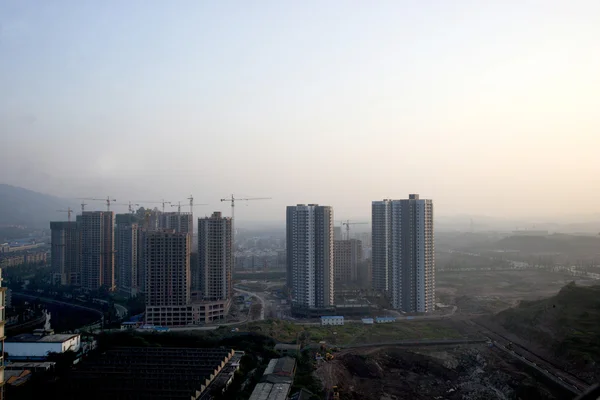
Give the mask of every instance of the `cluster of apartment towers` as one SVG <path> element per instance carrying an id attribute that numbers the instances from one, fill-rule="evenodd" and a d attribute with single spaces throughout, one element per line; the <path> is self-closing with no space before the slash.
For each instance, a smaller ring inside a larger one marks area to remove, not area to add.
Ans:
<path id="1" fill-rule="evenodd" d="M 145 320 L 147 324 L 163 326 L 179 326 L 204 323 L 223 318 L 228 312 L 232 296 L 231 275 L 233 263 L 232 238 L 232 220 L 215 211 L 212 216 L 198 219 L 197 251 L 198 261 L 191 265 L 193 230 L 193 214 L 184 212 L 162 212 L 155 210 L 147 213 L 141 220 L 132 214 L 115 214 L 111 211 L 85 211 L 76 217 L 76 221 L 51 222 L 51 252 L 53 271 L 60 271 L 61 284 L 79 286 L 89 290 L 96 290 L 102 287 L 112 291 L 117 290 L 131 296 L 145 292 L 146 310 Z"/>
<path id="2" fill-rule="evenodd" d="M 165 213 L 154 209 L 141 220 L 132 214 L 115 214 L 111 211 L 84 211 L 73 221 L 51 222 L 51 257 L 54 271 L 59 271 L 61 284 L 79 286 L 89 290 L 96 290 L 102 287 L 134 296 L 143 291 L 146 301 L 145 323 L 163 326 L 179 326 L 212 322 L 227 315 L 232 299 L 232 269 L 234 264 L 232 219 L 215 212 L 210 217 L 198 218 L 197 252 L 198 260 L 191 266 L 193 214 L 183 212 Z M 420 200 L 418 195 L 410 195 L 409 199 L 374 201 L 372 205 L 372 288 L 387 293 L 394 309 L 409 312 L 427 312 L 433 310 L 435 297 L 433 216 L 432 200 Z M 336 270 L 334 264 L 334 227 L 332 206 L 300 205 L 286 207 L 286 230 L 287 286 L 291 289 L 293 309 L 327 310 L 334 306 L 334 286 Z M 356 263 L 356 242 L 336 241 L 339 256 L 347 264 Z M 337 268 L 338 273 L 347 273 L 352 268 Z"/>
<path id="3" fill-rule="evenodd" d="M 418 194 L 411 194 L 408 199 L 372 201 L 371 256 L 371 276 L 373 289 L 386 294 L 393 308 L 405 312 L 433 312 L 435 301 L 435 273 L 433 207 L 432 200 L 419 198 Z M 324 314 L 335 306 L 335 284 L 348 269 L 346 265 L 360 257 L 352 256 L 361 248 L 358 240 L 333 241 L 333 207 L 314 204 L 287 206 L 287 285 L 293 292 L 293 311 L 300 315 L 317 315 L 319 310 Z"/>

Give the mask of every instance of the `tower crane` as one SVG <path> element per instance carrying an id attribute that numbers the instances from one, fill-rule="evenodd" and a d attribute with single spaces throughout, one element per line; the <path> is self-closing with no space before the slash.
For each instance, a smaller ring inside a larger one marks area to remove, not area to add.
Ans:
<path id="1" fill-rule="evenodd" d="M 232 222 L 234 219 L 235 201 L 240 201 L 261 200 L 266 200 L 273 199 L 270 197 L 264 197 L 244 198 L 235 198 L 233 194 L 232 194 L 230 198 L 224 198 L 219 200 L 222 202 L 231 202 L 231 214 Z"/>
<path id="2" fill-rule="evenodd" d="M 193 207 L 200 206 L 205 206 L 209 204 L 207 203 L 197 204 L 193 204 L 193 198 L 189 197 L 191 198 L 190 203 L 190 212 L 193 212 Z M 180 213 L 181 215 L 181 201 L 180 201 L 176 203 L 178 204 L 171 204 L 171 207 L 177 207 L 179 215 Z"/>
<path id="3" fill-rule="evenodd" d="M 115 203 L 112 205 L 119 205 L 128 206 L 128 209 L 129 213 L 133 214 L 134 212 L 133 206 L 139 206 L 140 204 L 135 203 L 135 204 L 130 201 L 127 203 Z"/>
<path id="4" fill-rule="evenodd" d="M 111 199 L 108 195 L 106 199 L 98 198 L 85 198 L 81 200 L 105 201 L 106 202 L 107 210 L 108 211 L 110 211 L 110 208 L 111 202 L 116 202 L 116 199 Z M 85 206 L 82 202 L 82 212 Z"/>
<path id="5" fill-rule="evenodd" d="M 350 238 L 350 225 L 359 225 L 370 224 L 367 222 L 352 222 L 349 220 L 345 220 L 347 221 L 342 222 L 342 225 L 346 227 L 346 240 L 349 240 Z"/>
<path id="6" fill-rule="evenodd" d="M 135 201 L 140 203 L 141 204 L 162 204 L 162 211 L 164 214 L 165 210 L 165 205 L 168 204 L 170 205 L 171 203 L 170 201 L 166 201 L 163 199 L 160 201 L 153 201 L 135 200 Z"/>
<path id="7" fill-rule="evenodd" d="M 69 207 L 68 206 L 67 210 L 57 210 L 57 212 L 64 212 L 68 213 L 68 222 L 71 222 L 71 215 L 73 212 L 73 210 Z"/>

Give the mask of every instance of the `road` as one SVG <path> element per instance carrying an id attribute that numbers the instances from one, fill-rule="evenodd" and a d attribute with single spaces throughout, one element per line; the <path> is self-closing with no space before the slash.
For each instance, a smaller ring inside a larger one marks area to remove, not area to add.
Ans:
<path id="1" fill-rule="evenodd" d="M 516 343 L 511 342 L 508 338 L 475 321 L 470 321 L 472 325 L 476 325 L 481 328 L 480 332 L 490 338 L 497 348 L 523 363 L 535 369 L 541 374 L 552 380 L 567 390 L 577 395 L 585 391 L 590 385 L 576 376 L 568 372 L 563 370 L 548 360 L 534 353 L 527 348 Z"/>
<path id="2" fill-rule="evenodd" d="M 214 330 L 220 327 L 225 326 L 234 326 L 244 324 L 251 321 L 249 314 L 246 319 L 242 321 L 226 323 L 221 323 L 217 325 L 201 326 L 175 327 L 169 329 L 172 331 L 207 331 Z M 234 291 L 246 294 L 259 300 L 261 304 L 261 312 L 260 316 L 258 320 L 265 320 L 265 311 L 266 301 L 260 296 L 256 293 L 250 292 L 242 289 L 234 288 Z"/>
<path id="3" fill-rule="evenodd" d="M 117 314 L 119 318 L 123 319 L 127 316 L 128 312 L 128 309 L 125 307 L 119 304 L 115 303 L 114 305 L 116 309 Z"/>
<path id="4" fill-rule="evenodd" d="M 48 298 L 23 293 L 19 292 L 13 292 L 13 296 L 19 296 L 27 298 L 35 299 L 39 299 L 44 302 L 64 305 L 85 310 L 96 313 L 101 316 L 103 316 L 103 312 L 97 309 L 92 308 L 82 305 L 74 303 L 66 302 Z"/>
<path id="5" fill-rule="evenodd" d="M 263 298 L 259 295 L 257 293 L 244 290 L 238 288 L 234 288 L 234 291 L 246 294 L 252 297 L 253 297 L 257 298 L 260 302 L 262 307 L 261 308 L 261 312 L 259 320 L 264 320 L 265 318 L 265 314 L 266 304 L 267 304 L 264 298 Z"/>

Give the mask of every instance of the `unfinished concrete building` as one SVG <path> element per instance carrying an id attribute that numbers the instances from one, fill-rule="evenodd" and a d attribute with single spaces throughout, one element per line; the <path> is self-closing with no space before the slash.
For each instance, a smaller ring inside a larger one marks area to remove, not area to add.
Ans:
<path id="1" fill-rule="evenodd" d="M 112 291 L 115 287 L 114 268 L 114 258 L 115 254 L 114 241 L 114 216 L 113 212 L 101 211 L 85 212 L 77 217 L 80 223 L 81 235 L 81 286 L 90 290 L 95 290 L 103 286 Z"/>
<path id="2" fill-rule="evenodd" d="M 233 264 L 232 219 L 224 216 L 219 212 L 214 212 L 211 217 L 198 218 L 198 281 L 197 285 L 200 289 L 201 303 L 204 307 L 205 322 L 223 318 L 227 315 L 232 297 L 232 284 L 231 277 Z"/>
<path id="3" fill-rule="evenodd" d="M 358 282 L 358 266 L 362 259 L 362 244 L 360 240 L 354 239 L 348 240 L 338 240 L 334 241 L 334 280 L 337 287 L 347 284 Z"/>
<path id="4" fill-rule="evenodd" d="M 51 234 L 51 262 L 53 273 L 60 273 L 60 283 L 63 285 L 80 285 L 80 236 L 79 223 L 72 221 L 60 221 L 58 222 L 50 222 Z"/>
<path id="5" fill-rule="evenodd" d="M 176 232 L 172 230 L 146 232 L 144 236 L 144 255 L 146 288 L 146 323 L 151 325 L 168 326 L 178 326 L 187 325 L 193 322 L 192 313 L 190 307 L 190 256 L 191 238 L 189 234 Z"/>

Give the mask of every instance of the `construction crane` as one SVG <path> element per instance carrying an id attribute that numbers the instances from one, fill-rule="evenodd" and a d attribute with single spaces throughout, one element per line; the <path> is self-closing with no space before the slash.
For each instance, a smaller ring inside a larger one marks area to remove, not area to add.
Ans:
<path id="1" fill-rule="evenodd" d="M 112 205 L 119 205 L 128 206 L 128 209 L 129 213 L 133 214 L 135 210 L 134 209 L 133 207 L 135 206 L 139 206 L 140 204 L 135 203 L 135 204 L 130 201 L 127 203 L 115 203 Z"/>
<path id="2" fill-rule="evenodd" d="M 67 210 L 57 210 L 57 212 L 64 212 L 68 213 L 68 222 L 71 222 L 71 215 L 73 212 L 73 210 L 69 207 L 68 206 Z"/>
<path id="3" fill-rule="evenodd" d="M 82 199 L 81 208 L 82 214 L 83 214 L 85 207 L 88 204 L 84 203 L 84 200 L 86 199 Z"/>
<path id="4" fill-rule="evenodd" d="M 137 200 L 133 200 L 141 204 L 162 204 L 162 211 L 164 214 L 165 210 L 165 205 L 167 204 L 171 205 L 171 203 L 170 201 L 166 201 L 163 199 L 160 201 L 151 201 Z"/>
<path id="5" fill-rule="evenodd" d="M 209 204 L 207 203 L 197 204 L 193 204 L 193 198 L 191 198 L 190 203 L 190 212 L 193 212 L 193 207 L 200 206 L 205 206 Z M 178 204 L 171 204 L 171 207 L 177 207 L 179 215 L 180 213 L 181 215 L 181 201 L 180 201 L 176 203 Z"/>
<path id="6" fill-rule="evenodd" d="M 350 238 L 350 225 L 359 225 L 370 224 L 367 222 L 350 222 L 350 220 L 345 220 L 347 221 L 342 222 L 342 225 L 346 227 L 346 240 L 349 240 Z"/>
<path id="7" fill-rule="evenodd" d="M 244 198 L 235 198 L 233 194 L 232 193 L 231 198 L 224 198 L 219 200 L 222 202 L 231 202 L 231 214 L 232 222 L 234 219 L 235 201 L 240 201 L 261 200 L 266 200 L 273 199 L 270 197 L 264 197 Z"/>
<path id="8" fill-rule="evenodd" d="M 81 200 L 105 201 L 106 202 L 107 210 L 108 211 L 110 211 L 110 208 L 111 202 L 116 202 L 116 199 L 111 199 L 109 195 L 106 199 L 96 198 L 85 198 Z M 83 212 L 85 204 L 83 202 L 82 205 L 82 212 Z"/>

